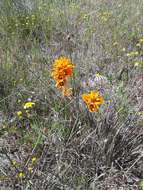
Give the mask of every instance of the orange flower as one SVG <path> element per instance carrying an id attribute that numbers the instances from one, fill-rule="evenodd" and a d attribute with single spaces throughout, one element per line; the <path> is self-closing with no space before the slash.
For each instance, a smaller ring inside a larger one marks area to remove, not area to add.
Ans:
<path id="1" fill-rule="evenodd" d="M 57 80 L 56 87 L 59 89 L 61 89 L 65 86 L 66 82 L 65 80 L 59 80 L 58 82 Z"/>
<path id="2" fill-rule="evenodd" d="M 67 58 L 62 56 L 60 57 L 59 58 L 55 60 L 54 65 L 55 68 L 63 68 L 63 67 L 71 65 L 73 68 L 73 65 L 69 58 Z"/>
<path id="3" fill-rule="evenodd" d="M 90 112 L 96 112 L 97 110 L 97 109 L 96 105 L 91 103 L 91 104 L 88 105 L 88 108 Z"/>
<path id="4" fill-rule="evenodd" d="M 73 69 L 74 67 L 70 60 L 71 59 L 69 59 L 65 57 L 61 57 L 57 59 L 56 59 L 54 63 L 53 69 L 52 76 L 55 80 L 64 79 L 71 76 L 73 73 Z"/>
<path id="5" fill-rule="evenodd" d="M 54 80 L 58 81 L 56 80 L 61 80 L 65 78 L 65 76 L 63 72 L 60 72 L 56 70 L 52 72 L 52 76 L 54 79 Z"/>
<path id="6" fill-rule="evenodd" d="M 56 59 L 53 66 L 52 76 L 56 82 L 56 87 L 61 90 L 62 90 L 63 95 L 66 96 L 71 96 L 72 92 L 71 89 L 67 88 L 67 81 L 68 77 L 72 76 L 73 72 L 73 70 L 74 66 L 70 60 L 71 59 L 69 59 L 65 57 L 61 57 L 57 59 Z"/>
<path id="7" fill-rule="evenodd" d="M 97 110 L 100 106 L 101 105 L 104 103 L 104 100 L 102 96 L 100 96 L 99 92 L 91 91 L 90 93 L 86 93 L 82 95 L 82 98 L 85 103 L 86 103 L 88 108 L 90 112 L 96 112 Z"/>

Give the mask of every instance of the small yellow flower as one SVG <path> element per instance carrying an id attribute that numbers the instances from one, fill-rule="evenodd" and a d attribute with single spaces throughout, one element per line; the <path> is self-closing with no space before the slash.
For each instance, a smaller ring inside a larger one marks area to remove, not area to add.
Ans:
<path id="1" fill-rule="evenodd" d="M 135 54 L 133 55 L 138 55 L 140 53 L 137 51 L 133 53 Z"/>
<path id="2" fill-rule="evenodd" d="M 24 109 L 28 109 L 33 107 L 34 105 L 35 107 L 35 103 L 33 102 L 26 102 L 23 107 Z"/>
<path id="3" fill-rule="evenodd" d="M 21 171 L 21 172 L 18 173 L 18 177 L 20 178 L 24 178 L 25 177 L 25 173 Z"/>
<path id="4" fill-rule="evenodd" d="M 124 48 L 122 48 L 122 51 L 125 52 L 127 50 Z"/>
<path id="5" fill-rule="evenodd" d="M 32 157 L 32 163 L 34 163 L 38 160 L 37 159 L 34 155 L 34 157 Z"/>
<path id="6" fill-rule="evenodd" d="M 22 111 L 19 111 L 16 113 L 19 118 L 22 118 Z"/>
<path id="7" fill-rule="evenodd" d="M 127 54 L 128 57 L 133 57 L 138 55 L 140 53 L 137 51 L 134 52 L 133 50 L 132 52 L 128 53 Z"/>
<path id="8" fill-rule="evenodd" d="M 139 66 L 140 63 L 139 62 L 135 62 L 134 66 L 137 66 L 135 67 Z"/>
<path id="9" fill-rule="evenodd" d="M 95 76 L 98 77 L 103 76 L 99 73 L 96 73 Z"/>
<path id="10" fill-rule="evenodd" d="M 14 159 L 12 162 L 13 166 L 16 166 L 17 164 L 17 163 Z"/>

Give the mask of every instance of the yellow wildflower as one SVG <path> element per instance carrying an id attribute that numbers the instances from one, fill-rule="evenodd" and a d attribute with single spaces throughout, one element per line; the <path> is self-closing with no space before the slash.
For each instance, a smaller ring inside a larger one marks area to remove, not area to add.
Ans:
<path id="1" fill-rule="evenodd" d="M 32 158 L 32 163 L 35 163 L 37 159 L 35 156 L 33 157 Z"/>
<path id="2" fill-rule="evenodd" d="M 133 53 L 135 54 L 133 55 L 138 55 L 140 53 L 137 51 Z"/>
<path id="3" fill-rule="evenodd" d="M 134 52 L 133 50 L 132 52 L 128 53 L 127 54 L 128 57 L 133 57 L 138 55 L 140 53 L 137 51 Z"/>
<path id="4" fill-rule="evenodd" d="M 22 111 L 19 111 L 16 113 L 19 118 L 22 118 Z"/>
<path id="5" fill-rule="evenodd" d="M 21 171 L 21 172 L 18 173 L 18 177 L 20 178 L 24 178 L 25 177 L 25 173 Z"/>
<path id="6" fill-rule="evenodd" d="M 140 63 L 139 62 L 135 62 L 134 66 L 139 66 Z"/>
<path id="7" fill-rule="evenodd" d="M 34 102 L 26 102 L 23 107 L 25 109 L 31 108 L 36 105 L 35 104 Z"/>
<path id="8" fill-rule="evenodd" d="M 13 166 L 16 166 L 17 164 L 17 163 L 14 159 L 12 162 Z"/>
<path id="9" fill-rule="evenodd" d="M 96 73 L 95 76 L 98 77 L 103 76 L 99 73 Z"/>

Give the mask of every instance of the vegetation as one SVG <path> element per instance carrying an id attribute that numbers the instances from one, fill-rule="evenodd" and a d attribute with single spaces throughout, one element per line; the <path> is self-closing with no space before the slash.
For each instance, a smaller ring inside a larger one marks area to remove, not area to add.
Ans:
<path id="1" fill-rule="evenodd" d="M 26 0 L 2 0 L 0 4 L 0 107 L 0 189 L 5 190 L 99 190 L 130 190 L 143 189 L 143 26 L 143 0 L 137 0 L 57 0 Z"/>

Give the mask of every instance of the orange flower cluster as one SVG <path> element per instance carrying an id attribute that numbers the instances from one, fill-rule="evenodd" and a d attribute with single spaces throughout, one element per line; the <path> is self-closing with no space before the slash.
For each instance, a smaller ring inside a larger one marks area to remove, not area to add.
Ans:
<path id="1" fill-rule="evenodd" d="M 68 88 L 68 78 L 72 76 L 73 74 L 74 65 L 72 63 L 70 59 L 60 56 L 62 57 L 60 57 L 54 61 L 52 73 L 52 76 L 56 83 L 56 87 L 61 90 L 64 96 L 68 96 L 68 97 L 72 95 L 72 89 L 70 88 Z M 82 93 L 82 98 L 85 103 L 86 103 L 88 108 L 90 112 L 96 112 L 99 108 L 104 102 L 104 101 L 103 97 L 98 93 L 100 92 L 92 91 L 91 92 L 83 94 Z"/>
<path id="2" fill-rule="evenodd" d="M 72 92 L 72 90 L 67 87 L 67 79 L 72 76 L 73 72 L 73 70 L 74 66 L 70 60 L 71 59 L 69 59 L 65 57 L 61 57 L 57 59 L 56 59 L 53 66 L 52 76 L 56 82 L 56 87 L 61 90 L 62 90 L 64 96 L 70 96 Z"/>
<path id="3" fill-rule="evenodd" d="M 85 103 L 86 103 L 88 108 L 90 112 L 96 112 L 97 110 L 100 106 L 101 105 L 104 103 L 104 100 L 102 96 L 100 96 L 99 92 L 92 91 L 89 93 L 82 94 L 82 98 Z"/>

